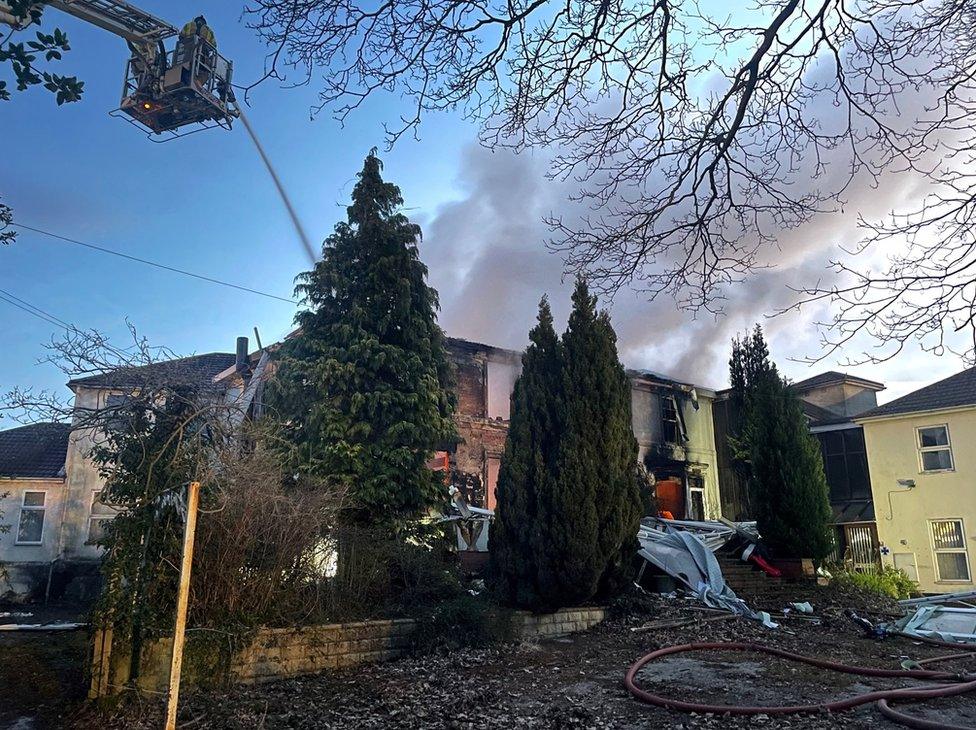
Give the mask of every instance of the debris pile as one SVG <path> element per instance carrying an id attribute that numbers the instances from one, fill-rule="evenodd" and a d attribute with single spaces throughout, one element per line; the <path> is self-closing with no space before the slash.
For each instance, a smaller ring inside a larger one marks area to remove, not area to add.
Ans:
<path id="1" fill-rule="evenodd" d="M 976 607 L 972 602 L 976 597 L 976 591 L 966 591 L 904 600 L 899 602 L 899 606 L 908 612 L 904 618 L 884 627 L 887 631 L 925 639 L 936 640 L 949 643 L 976 644 Z"/>
<path id="2" fill-rule="evenodd" d="M 767 612 L 752 610 L 727 584 L 715 553 L 720 550 L 737 554 L 742 550 L 742 560 L 762 561 L 758 564 L 765 569 L 773 570 L 761 557 L 763 551 L 755 522 L 735 523 L 724 521 L 694 521 L 659 518 L 644 518 L 638 531 L 639 555 L 645 562 L 641 566 L 637 581 L 640 585 L 649 566 L 679 581 L 709 607 L 720 608 L 759 621 L 769 628 L 778 627 Z"/>

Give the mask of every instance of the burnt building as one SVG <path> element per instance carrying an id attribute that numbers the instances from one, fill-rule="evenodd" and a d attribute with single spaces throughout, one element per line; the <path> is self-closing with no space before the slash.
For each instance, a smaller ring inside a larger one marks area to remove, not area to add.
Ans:
<path id="1" fill-rule="evenodd" d="M 628 370 L 631 381 L 633 430 L 639 446 L 639 460 L 646 468 L 660 498 L 664 498 L 664 507 L 677 518 L 703 518 L 719 516 L 718 479 L 711 411 L 714 391 L 679 382 L 650 371 Z M 458 401 L 456 420 L 461 443 L 438 457 L 440 464 L 450 469 L 452 478 L 471 504 L 494 509 L 495 489 L 509 423 L 512 390 L 521 370 L 521 352 L 449 337 L 448 350 L 455 366 Z"/>

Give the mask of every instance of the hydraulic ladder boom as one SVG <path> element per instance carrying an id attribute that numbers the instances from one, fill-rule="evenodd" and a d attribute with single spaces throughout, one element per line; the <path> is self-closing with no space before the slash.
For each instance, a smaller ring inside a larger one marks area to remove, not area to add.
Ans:
<path id="1" fill-rule="evenodd" d="M 162 20 L 121 0 L 49 0 L 45 4 L 117 35 L 134 44 L 155 43 L 174 36 L 178 33 L 176 28 Z"/>

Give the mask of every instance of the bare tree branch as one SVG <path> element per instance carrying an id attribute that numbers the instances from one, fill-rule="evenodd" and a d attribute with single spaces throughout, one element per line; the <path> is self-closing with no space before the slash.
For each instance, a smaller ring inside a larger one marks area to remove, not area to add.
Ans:
<path id="1" fill-rule="evenodd" d="M 564 256 L 568 271 L 585 273 L 597 289 L 608 293 L 629 285 L 652 297 L 667 293 L 688 309 L 718 311 L 725 289 L 773 262 L 782 233 L 840 209 L 852 185 L 880 185 L 885 173 L 921 174 L 949 193 L 946 204 L 968 197 L 974 62 L 975 15 L 967 0 L 864 0 L 762 0 L 718 14 L 691 0 L 409 0 L 366 3 L 355 0 L 248 0 L 245 17 L 270 47 L 268 73 L 295 68 L 307 84 L 322 70 L 321 105 L 344 119 L 376 93 L 400 93 L 410 107 L 390 133 L 390 142 L 417 128 L 426 113 L 457 109 L 481 123 L 484 144 L 554 149 L 552 176 L 576 181 L 581 216 L 549 218 L 554 235 L 550 247 Z M 932 283 L 932 272 L 912 267 L 931 258 L 907 253 L 884 276 L 861 278 L 850 294 L 907 274 Z M 951 315 L 952 327 L 971 327 L 964 296 L 932 314 L 939 323 Z M 906 219 L 889 226 L 869 226 L 869 244 L 904 236 Z M 905 332 L 874 316 L 860 331 L 897 340 Z M 940 257 L 954 281 L 969 272 L 958 251 Z M 937 206 L 928 201 L 911 219 L 927 231 Z M 968 233 L 965 210 L 942 235 Z M 939 327 L 931 323 L 914 332 L 934 334 Z M 808 297 L 835 296 L 817 288 Z"/>

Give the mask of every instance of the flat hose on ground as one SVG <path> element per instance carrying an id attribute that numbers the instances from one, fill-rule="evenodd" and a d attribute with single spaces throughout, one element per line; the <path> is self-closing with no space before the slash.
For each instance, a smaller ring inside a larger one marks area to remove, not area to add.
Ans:
<path id="1" fill-rule="evenodd" d="M 750 643 L 717 642 L 685 644 L 667 647 L 646 654 L 631 665 L 625 674 L 624 683 L 629 692 L 640 700 L 660 707 L 687 712 L 741 715 L 779 715 L 841 711 L 876 701 L 881 712 L 890 719 L 913 728 L 946 728 L 950 730 L 973 730 L 915 718 L 897 712 L 888 705 L 888 701 L 924 700 L 958 695 L 976 690 L 976 676 L 922 669 L 883 669 L 855 666 L 804 656 L 776 648 Z M 659 658 L 693 651 L 728 651 L 760 653 L 828 670 L 868 677 L 906 678 L 940 682 L 945 683 L 888 690 L 878 690 L 824 703 L 799 705 L 761 706 L 716 705 L 678 700 L 651 693 L 636 684 L 636 675 L 644 667 Z"/>

